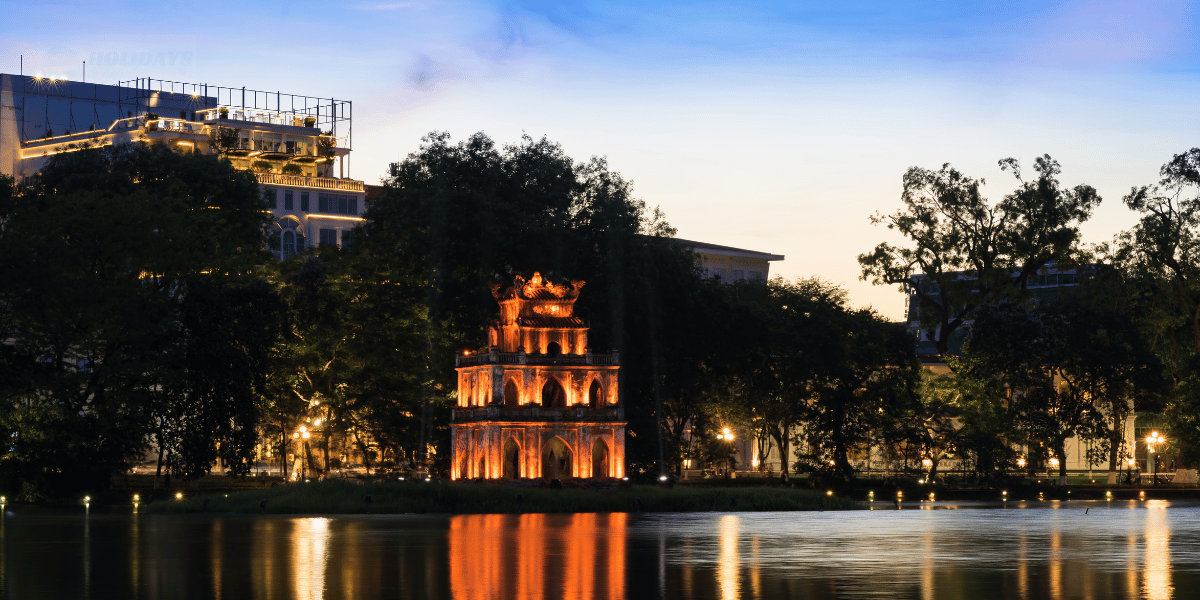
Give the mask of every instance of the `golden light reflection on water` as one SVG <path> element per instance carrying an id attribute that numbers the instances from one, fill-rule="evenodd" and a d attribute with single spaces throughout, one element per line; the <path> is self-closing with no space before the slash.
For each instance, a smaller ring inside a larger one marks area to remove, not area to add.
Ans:
<path id="1" fill-rule="evenodd" d="M 531 514 L 519 515 L 464 515 L 451 517 L 448 532 L 450 592 L 456 600 L 511 598 L 538 600 L 545 598 L 586 599 L 600 598 L 614 600 L 625 597 L 626 534 L 627 514 L 615 513 L 562 515 Z"/>
<path id="2" fill-rule="evenodd" d="M 933 560 L 936 551 L 934 537 L 932 534 L 927 533 L 922 536 L 923 556 L 921 567 L 921 600 L 935 600 L 935 595 L 934 567 Z"/>
<path id="3" fill-rule="evenodd" d="M 1062 535 L 1061 531 L 1056 528 L 1050 533 L 1049 574 L 1050 597 L 1055 600 L 1059 600 L 1062 598 L 1063 586 L 1063 576 Z"/>
<path id="4" fill-rule="evenodd" d="M 1170 529 L 1167 512 L 1168 502 L 1160 500 L 1151 500 L 1146 503 L 1146 515 L 1143 596 L 1149 600 L 1166 600 L 1172 598 L 1173 590 L 1171 574 Z"/>
<path id="5" fill-rule="evenodd" d="M 1019 598 L 1026 600 L 1029 598 L 1029 579 L 1028 556 L 1027 539 L 1025 533 L 1020 533 L 1018 541 L 1017 583 Z"/>
<path id="6" fill-rule="evenodd" d="M 762 574 L 760 550 L 760 541 L 757 537 L 753 537 L 751 544 L 751 561 L 750 578 L 752 597 L 756 599 L 762 598 Z"/>
<path id="7" fill-rule="evenodd" d="M 739 517 L 735 515 L 726 515 L 720 518 L 719 529 L 719 558 L 717 564 L 717 577 L 721 595 L 724 600 L 733 600 L 740 597 L 740 587 L 739 572 L 741 567 L 738 550 L 739 532 Z"/>
<path id="8" fill-rule="evenodd" d="M 303 518 L 295 520 L 293 530 L 291 565 L 292 569 L 295 597 L 304 600 L 320 600 L 324 598 L 326 569 L 328 558 L 328 549 L 330 518 Z"/>
<path id="9" fill-rule="evenodd" d="M 222 550 L 224 545 L 223 534 L 223 522 L 218 519 L 213 522 L 212 532 L 211 553 L 211 567 L 213 575 L 213 591 L 215 600 L 220 600 L 222 587 L 222 575 L 223 571 Z"/>

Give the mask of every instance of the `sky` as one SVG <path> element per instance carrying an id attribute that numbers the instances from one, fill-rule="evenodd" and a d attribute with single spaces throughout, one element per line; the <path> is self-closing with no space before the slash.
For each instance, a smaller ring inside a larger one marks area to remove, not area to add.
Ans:
<path id="1" fill-rule="evenodd" d="M 936 168 L 945 163 L 986 181 L 986 197 L 996 202 L 1017 184 L 996 162 L 1010 156 L 1028 165 L 1045 153 L 1062 163 L 1064 185 L 1092 184 L 1105 200 L 1082 230 L 1085 243 L 1105 242 L 1137 221 L 1120 200 L 1133 186 L 1154 183 L 1161 164 L 1196 145 L 1200 60 L 1197 3 L 1180 1 L 950 2 L 742 2 L 738 3 L 382 0 L 168 3 L 74 0 L 7 3 L 0 29 L 0 72 L 32 74 L 80 80 L 85 60 L 88 82 L 109 83 L 142 77 L 348 99 L 355 103 L 351 176 L 376 184 L 392 163 L 415 151 L 430 131 L 448 131 L 457 140 L 482 130 L 502 145 L 527 135 L 555 140 L 577 161 L 600 155 L 633 184 L 637 197 L 663 210 L 679 237 L 785 255 L 770 271 L 789 278 L 818 276 L 848 288 L 852 303 L 901 319 L 905 300 L 896 288 L 862 282 L 856 257 L 883 241 L 902 241 L 868 217 L 900 208 L 901 176 L 911 166 Z"/>

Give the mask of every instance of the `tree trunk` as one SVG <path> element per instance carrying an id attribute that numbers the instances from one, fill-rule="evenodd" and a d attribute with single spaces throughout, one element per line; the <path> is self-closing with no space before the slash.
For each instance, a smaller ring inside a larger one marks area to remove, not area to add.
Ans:
<path id="1" fill-rule="evenodd" d="M 780 448 L 781 456 L 781 482 L 785 484 L 790 483 L 790 470 L 788 460 L 790 454 L 788 430 L 786 423 L 782 422 L 779 425 L 779 433 L 773 434 Z"/>
<path id="2" fill-rule="evenodd" d="M 163 453 L 162 436 L 158 435 L 158 445 L 157 468 L 154 483 L 154 489 L 160 489 L 161 485 L 161 478 L 163 463 Z"/>
<path id="3" fill-rule="evenodd" d="M 281 425 L 281 443 L 280 447 L 281 473 L 284 482 L 286 483 L 288 479 L 287 462 L 288 438 L 287 439 L 286 429 Z"/>
<path id="4" fill-rule="evenodd" d="M 1059 461 L 1059 485 L 1063 486 L 1067 485 L 1067 472 L 1065 446 L 1065 440 L 1059 440 L 1055 449 L 1055 455 Z"/>
<path id="5" fill-rule="evenodd" d="M 1123 435 L 1123 422 L 1124 420 L 1118 412 L 1115 410 L 1112 418 L 1113 422 L 1110 432 L 1110 437 L 1109 464 L 1107 482 L 1108 485 L 1116 485 L 1118 476 L 1119 449 Z"/>
<path id="6" fill-rule="evenodd" d="M 322 473 L 327 474 L 329 470 L 329 455 L 331 440 L 331 433 L 330 428 L 326 425 L 326 433 L 323 444 L 323 466 Z"/>

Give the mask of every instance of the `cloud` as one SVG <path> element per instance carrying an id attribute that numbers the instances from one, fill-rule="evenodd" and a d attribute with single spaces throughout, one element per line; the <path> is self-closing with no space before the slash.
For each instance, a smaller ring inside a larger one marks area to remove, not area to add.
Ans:
<path id="1" fill-rule="evenodd" d="M 436 60 L 427 54 L 419 54 L 407 71 L 405 78 L 410 88 L 419 91 L 430 91 L 449 81 L 461 78 L 461 74 L 457 72 L 451 65 L 443 61 Z"/>

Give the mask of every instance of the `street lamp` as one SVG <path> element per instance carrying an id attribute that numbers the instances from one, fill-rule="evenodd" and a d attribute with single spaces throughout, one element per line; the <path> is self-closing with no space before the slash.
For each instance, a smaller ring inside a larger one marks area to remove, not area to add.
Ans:
<path id="1" fill-rule="evenodd" d="M 1059 468 L 1059 462 L 1058 458 L 1050 458 L 1048 462 L 1047 479 L 1051 479 L 1051 470 Z"/>
<path id="2" fill-rule="evenodd" d="M 1147 436 L 1146 441 L 1148 450 L 1147 455 L 1147 460 L 1148 464 L 1152 460 L 1152 456 L 1154 452 L 1154 445 L 1165 442 L 1165 438 L 1161 437 L 1157 431 L 1153 431 L 1151 435 Z M 1155 460 L 1153 464 L 1152 478 L 1154 485 L 1157 485 L 1157 461 Z"/>
<path id="3" fill-rule="evenodd" d="M 732 442 L 734 439 L 734 435 L 729 427 L 724 427 L 721 433 L 716 436 L 720 439 L 730 443 L 730 452 L 732 452 Z M 728 457 L 725 460 L 725 478 L 727 479 L 730 477 L 729 468 L 730 461 Z"/>
<path id="4" fill-rule="evenodd" d="M 306 470 L 308 455 L 308 440 L 311 435 L 306 426 L 301 425 L 298 431 L 294 432 L 293 439 L 299 439 L 303 440 L 301 465 L 302 469 L 300 477 L 302 481 L 306 479 Z"/>

